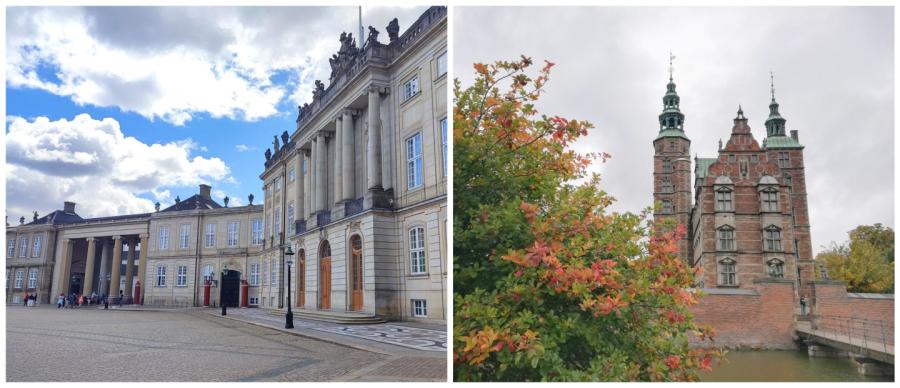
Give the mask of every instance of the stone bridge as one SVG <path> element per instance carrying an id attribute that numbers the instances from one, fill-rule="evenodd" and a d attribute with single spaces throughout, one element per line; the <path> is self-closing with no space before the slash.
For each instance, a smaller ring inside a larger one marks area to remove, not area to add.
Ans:
<path id="1" fill-rule="evenodd" d="M 831 356 L 838 351 L 851 354 L 854 359 L 860 364 L 866 364 L 865 358 L 888 364 L 894 365 L 894 352 L 893 329 L 884 321 L 853 317 L 825 316 L 813 316 L 811 320 L 800 320 L 795 325 L 796 336 L 807 343 L 810 356 Z"/>

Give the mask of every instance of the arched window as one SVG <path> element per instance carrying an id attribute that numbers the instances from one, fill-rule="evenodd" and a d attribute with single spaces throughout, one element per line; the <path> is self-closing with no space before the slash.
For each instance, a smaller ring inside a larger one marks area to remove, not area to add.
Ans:
<path id="1" fill-rule="evenodd" d="M 778 259 L 772 259 L 767 262 L 769 276 L 775 278 L 784 278 L 784 262 Z"/>
<path id="2" fill-rule="evenodd" d="M 411 274 L 426 274 L 425 243 L 424 228 L 420 227 L 414 227 L 409 230 L 409 241 L 410 263 Z"/>
<path id="3" fill-rule="evenodd" d="M 734 229 L 730 226 L 726 225 L 721 227 L 717 231 L 718 236 L 717 241 L 718 250 L 723 251 L 735 251 Z"/>
<path id="4" fill-rule="evenodd" d="M 732 286 L 737 285 L 736 280 L 736 263 L 733 259 L 729 258 L 725 258 L 718 262 L 719 272 L 719 285 Z"/>
<path id="5" fill-rule="evenodd" d="M 781 242 L 781 229 L 774 225 L 770 225 L 764 229 L 764 247 L 766 251 L 782 251 Z"/>

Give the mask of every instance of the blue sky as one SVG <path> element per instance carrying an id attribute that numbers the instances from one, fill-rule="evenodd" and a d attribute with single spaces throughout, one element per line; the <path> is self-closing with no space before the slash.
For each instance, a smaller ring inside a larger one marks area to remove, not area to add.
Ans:
<path id="1" fill-rule="evenodd" d="M 338 37 L 342 31 L 357 32 L 357 7 L 15 7 L 7 9 L 7 108 L 6 137 L 7 159 L 7 214 L 14 220 L 35 210 L 42 215 L 59 208 L 67 199 L 78 203 L 77 212 L 85 218 L 150 211 L 157 200 L 164 206 L 195 194 L 200 183 L 212 184 L 214 200 L 229 195 L 232 205 L 247 205 L 247 194 L 262 198 L 259 176 L 263 168 L 265 148 L 270 147 L 274 136 L 295 129 L 296 106 L 311 99 L 312 84 L 317 78 L 326 82 L 330 71 L 327 58 L 339 48 Z M 402 33 L 427 7 L 363 8 L 363 24 L 378 28 L 382 43 L 388 39 L 384 28 L 393 17 L 398 17 Z"/>

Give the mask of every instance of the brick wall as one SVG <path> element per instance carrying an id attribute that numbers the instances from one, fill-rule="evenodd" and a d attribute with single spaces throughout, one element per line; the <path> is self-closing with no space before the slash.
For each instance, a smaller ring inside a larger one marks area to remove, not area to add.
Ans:
<path id="1" fill-rule="evenodd" d="M 849 332 L 854 336 L 881 339 L 883 329 L 884 337 L 889 344 L 894 344 L 894 299 L 893 294 L 867 294 L 847 293 L 845 283 L 833 281 L 810 281 L 812 296 L 812 312 L 815 316 L 816 327 L 822 330 L 834 331 L 845 334 Z"/>
<path id="2" fill-rule="evenodd" d="M 703 341 L 694 341 L 695 346 L 722 346 L 732 348 L 790 349 L 795 347 L 792 339 L 794 314 L 796 309 L 794 298 L 794 282 L 777 279 L 764 279 L 756 281 L 751 287 L 736 289 L 704 289 L 705 296 L 701 297 L 698 305 L 692 306 L 691 311 L 694 315 L 695 322 L 701 325 L 711 325 L 716 331 L 715 342 Z"/>

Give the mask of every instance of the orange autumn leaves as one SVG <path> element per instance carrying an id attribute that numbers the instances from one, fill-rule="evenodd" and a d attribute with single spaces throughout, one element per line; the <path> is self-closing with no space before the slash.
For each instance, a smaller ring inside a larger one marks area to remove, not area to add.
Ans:
<path id="1" fill-rule="evenodd" d="M 465 89 L 456 81 L 454 104 L 454 378 L 458 381 L 568 381 L 695 380 L 697 370 L 707 367 L 717 353 L 689 347 L 688 334 L 710 339 L 712 331 L 695 326 L 686 307 L 696 302 L 696 294 L 690 291 L 695 271 L 677 256 L 676 242 L 684 233 L 683 228 L 655 234 L 648 222 L 648 211 L 639 215 L 606 212 L 615 199 L 601 190 L 599 176 L 586 171 L 592 163 L 609 160 L 607 153 L 578 154 L 569 147 L 594 126 L 589 122 L 539 114 L 534 105 L 543 92 L 553 63 L 547 61 L 534 77 L 528 76 L 532 60 L 524 56 L 517 60 L 474 65 L 476 80 Z"/>

